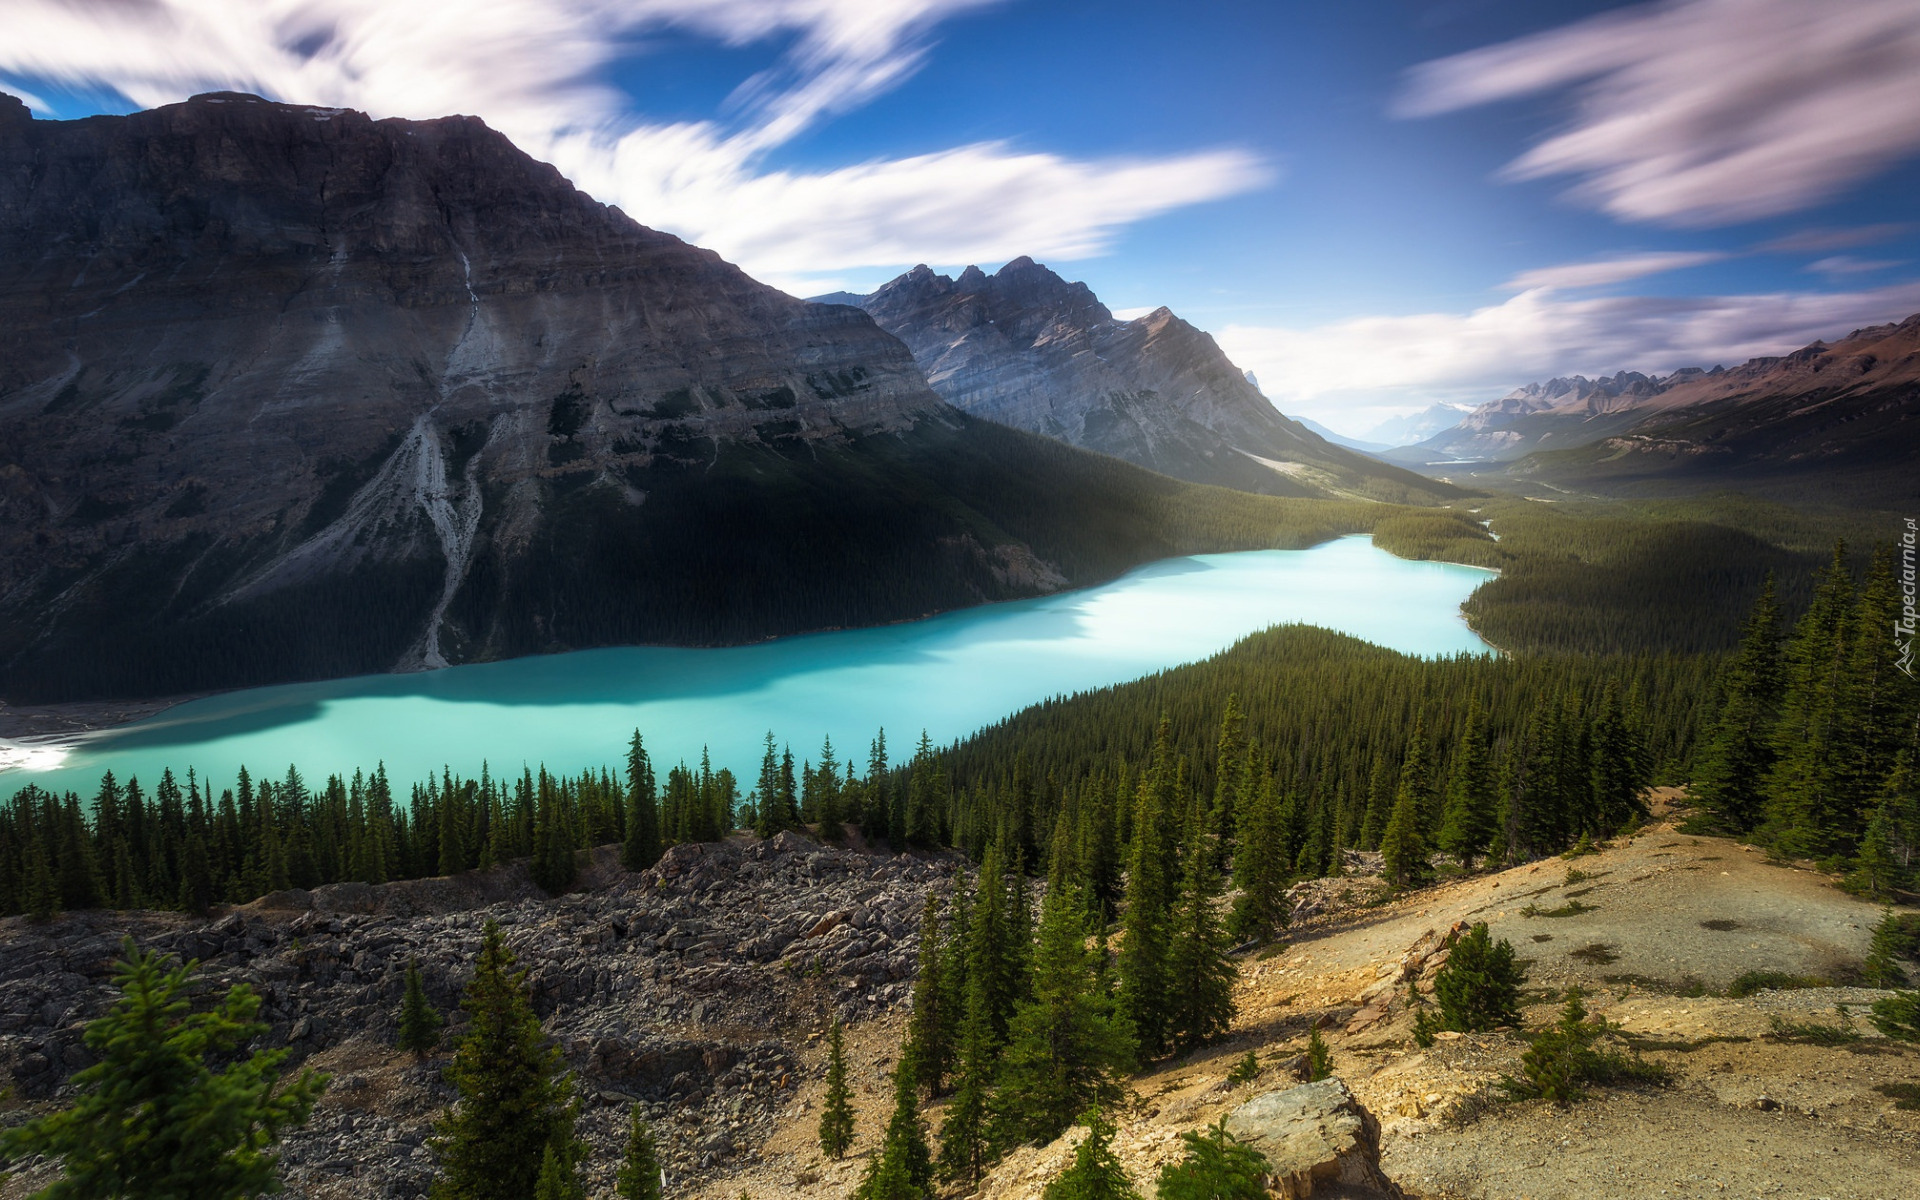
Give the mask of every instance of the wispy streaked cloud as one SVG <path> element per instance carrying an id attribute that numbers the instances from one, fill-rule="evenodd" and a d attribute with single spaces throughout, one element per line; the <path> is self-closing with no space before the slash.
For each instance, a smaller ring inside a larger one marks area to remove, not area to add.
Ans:
<path id="1" fill-rule="evenodd" d="M 1727 257 L 1726 253 L 1710 251 L 1684 251 L 1651 253 L 1575 262 L 1530 270 L 1515 276 L 1502 286 L 1512 290 L 1544 289 L 1567 289 L 1608 285 L 1722 260 Z"/>
<path id="2" fill-rule="evenodd" d="M 1907 260 L 1883 259 L 1863 259 L 1848 255 L 1828 256 L 1807 265 L 1806 270 L 1831 277 L 1843 277 L 1873 273 L 1904 265 Z"/>
<path id="3" fill-rule="evenodd" d="M 1882 243 L 1903 236 L 1915 228 L 1911 223 L 1880 223 L 1871 225 L 1836 229 L 1810 229 L 1770 240 L 1755 247 L 1762 252 L 1790 254 L 1797 253 L 1823 253 Z"/>
<path id="4" fill-rule="evenodd" d="M 70 87 L 112 89 L 145 107 L 208 90 L 248 90 L 287 101 L 359 108 L 378 116 L 477 115 L 635 218 L 717 250 L 759 276 L 794 290 L 830 290 L 843 272 L 922 261 L 955 262 L 1042 253 L 1061 260 L 1101 253 L 1120 229 L 1147 216 L 1262 186 L 1273 173 L 1246 151 L 1218 149 L 1140 159 L 1077 159 L 988 141 L 816 171 L 768 170 L 765 154 L 833 115 L 872 101 L 919 69 L 943 20 L 1005 0 L 467 0 L 459 5 L 362 0 L 158 0 L 8 0 L 0 74 Z M 605 82 L 614 63 L 649 52 L 648 39 L 674 30 L 734 46 L 771 42 L 785 47 L 774 66 L 741 82 L 722 112 L 702 121 L 659 124 L 632 110 L 632 99 Z"/>
<path id="5" fill-rule="evenodd" d="M 1813 341 L 1920 312 L 1920 281 L 1873 290 L 1835 293 L 1793 292 L 1721 296 L 1566 298 L 1544 288 L 1523 292 L 1502 303 L 1467 312 L 1361 318 L 1306 328 L 1230 326 L 1217 339 L 1236 365 L 1254 370 L 1284 411 L 1334 415 L 1355 407 L 1395 407 L 1426 400 L 1487 400 L 1530 380 L 1570 374 L 1609 374 L 1624 369 L 1663 373 L 1688 365 L 1734 364 L 1758 356 L 1784 353 Z"/>
<path id="6" fill-rule="evenodd" d="M 1414 71 L 1397 109 L 1402 116 L 1429 116 L 1524 96 L 1576 88 L 1570 121 L 1510 164 L 1506 173 L 1513 180 L 1575 175 L 1575 196 L 1619 218 L 1691 226 L 1726 224 L 1794 211 L 1825 200 L 1920 148 L 1920 5 L 1912 0 L 1676 0 L 1603 14 L 1565 27 L 1425 64 Z"/>

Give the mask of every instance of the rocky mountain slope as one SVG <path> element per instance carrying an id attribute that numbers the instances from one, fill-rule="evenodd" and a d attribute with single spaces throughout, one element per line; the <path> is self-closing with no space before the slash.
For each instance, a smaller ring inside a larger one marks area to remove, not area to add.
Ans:
<path id="1" fill-rule="evenodd" d="M 935 391 L 963 412 L 1093 449 L 1181 479 L 1285 496 L 1342 494 L 1419 503 L 1458 494 L 1453 489 L 1334 445 L 1278 412 L 1207 334 L 1162 308 L 1131 321 L 1119 321 L 1084 283 L 1070 282 L 1027 257 L 1011 261 L 991 276 L 972 266 L 955 279 L 920 266 L 864 297 L 839 294 L 817 300 L 857 305 L 908 345 Z"/>
<path id="2" fill-rule="evenodd" d="M 111 1001 L 110 971 L 123 935 L 202 963 L 210 988 L 246 982 L 263 996 L 264 1041 L 336 1076 L 313 1122 L 286 1140 L 291 1194 L 308 1197 L 423 1197 L 433 1172 L 425 1143 L 435 1112 L 452 1100 L 439 1057 L 422 1064 L 391 1050 L 406 965 L 417 958 L 430 999 L 460 1034 L 459 1002 L 486 919 L 496 920 L 531 982 L 537 1010 L 580 1081 L 594 1195 L 610 1187 L 632 1102 L 641 1101 L 663 1139 L 663 1163 L 676 1186 L 725 1176 L 768 1137 L 818 1068 L 813 1040 L 833 1019 L 864 1020 L 888 1013 L 907 996 L 915 968 L 918 921 L 928 887 L 944 886 L 952 865 L 936 858 L 880 856 L 828 848 L 791 833 L 773 839 L 678 847 L 646 873 L 621 872 L 611 846 L 599 852 L 579 891 L 549 900 L 526 880 L 523 867 L 447 879 L 281 893 L 206 923 L 167 914 L 78 914 L 39 928 L 0 922 L 0 1069 L 20 1099 L 37 1104 L 89 1058 L 80 1030 Z M 0 1197 L 22 1196 L 49 1167 L 41 1163 L 0 1184 Z"/>
<path id="3" fill-rule="evenodd" d="M 0 96 L 0 699 L 24 701 L 125 697 L 399 669 L 619 642 L 717 643 L 900 618 L 1096 580 L 1181 548 L 1168 523 L 1188 488 L 965 417 L 931 392 L 908 351 L 860 310 L 800 302 L 583 194 L 473 117 L 412 122 L 217 93 L 133 116 L 38 122 L 18 100 Z"/>
<path id="4" fill-rule="evenodd" d="M 1244 1133 L 1254 1114 L 1298 1104 L 1302 1048 L 1316 1028 L 1331 1045 L 1337 1086 L 1314 1117 L 1360 1135 L 1337 1167 L 1380 1172 L 1405 1194 L 1433 1200 L 1602 1200 L 1631 1178 L 1638 1194 L 1904 1198 L 1920 1187 L 1920 1117 L 1879 1089 L 1913 1082 L 1920 1053 L 1882 1038 L 1859 1014 L 1885 991 L 1835 985 L 1865 952 L 1879 909 L 1838 892 L 1825 877 L 1723 839 L 1681 835 L 1661 816 L 1638 833 L 1573 861 L 1546 860 L 1385 898 L 1376 856 L 1348 852 L 1346 875 L 1297 885 L 1288 940 L 1239 959 L 1238 1015 L 1226 1039 L 1131 1079 L 1113 1148 L 1143 1190 L 1183 1149 L 1179 1136 L 1225 1116 Z M 496 919 L 531 977 L 537 1009 L 580 1079 L 593 1194 L 608 1185 L 629 1105 L 638 1100 L 663 1134 L 672 1195 L 843 1200 L 883 1132 L 915 964 L 917 919 L 927 891 L 948 886 L 954 861 L 825 847 L 792 833 L 672 849 L 655 869 L 631 875 L 602 847 L 576 891 L 549 900 L 527 883 L 522 865 L 447 879 L 288 892 L 201 922 L 175 914 L 81 913 L 41 926 L 0 920 L 0 1075 L 17 1097 L 0 1122 L 16 1122 L 56 1100 L 62 1081 L 89 1060 L 79 1034 L 109 1000 L 108 967 L 123 934 L 205 961 L 211 983 L 251 982 L 266 998 L 267 1041 L 336 1076 L 310 1124 L 286 1139 L 291 1194 L 322 1200 L 422 1196 L 433 1170 L 425 1139 L 436 1111 L 453 1099 L 438 1068 L 391 1049 L 405 963 L 418 956 L 432 1001 L 446 1011 L 464 983 L 483 920 Z M 1477 920 L 1514 944 L 1527 967 L 1526 1026 L 1549 1024 L 1569 986 L 1618 1028 L 1611 1041 L 1672 1071 L 1667 1086 L 1606 1087 L 1573 1108 L 1501 1099 L 1499 1077 L 1519 1071 L 1521 1033 L 1444 1034 L 1426 1049 L 1413 1042 L 1410 984 L 1427 1003 L 1455 931 Z M 823 1030 L 845 1019 L 858 1138 L 848 1159 L 823 1161 L 814 1139 L 824 1087 Z M 1077 1129 L 1049 1146 L 1015 1149 L 980 1184 L 979 1197 L 1034 1200 L 1071 1158 Z M 17 1200 L 52 1177 L 50 1164 L 33 1163 L 0 1184 L 0 1200 Z M 1790 989 L 1745 992 L 1730 985 L 1754 970 L 1789 978 Z M 1329 1181 L 1296 1180 L 1295 1196 L 1345 1195 Z M 1251 1081 L 1227 1077 L 1249 1050 L 1260 1068 Z"/>
<path id="5" fill-rule="evenodd" d="M 1819 341 L 1783 357 L 1758 358 L 1730 370 L 1670 377 L 1638 422 L 1627 429 L 1562 452 L 1536 454 L 1510 468 L 1512 474 L 1595 490 L 1664 491 L 1678 489 L 1733 487 L 1900 509 L 1920 497 L 1920 481 L 1912 467 L 1920 458 L 1920 313 L 1899 322 L 1857 330 L 1832 343 Z"/>
<path id="6" fill-rule="evenodd" d="M 1731 488 L 1894 508 L 1920 495 L 1909 465 L 1920 456 L 1920 314 L 1898 322 L 1856 330 L 1831 343 L 1820 340 L 1787 356 L 1755 358 L 1735 368 L 1687 369 L 1660 378 L 1627 371 L 1595 381 L 1578 376 L 1529 385 L 1474 410 L 1455 427 L 1414 446 L 1387 452 L 1385 458 L 1453 473 L 1464 460 L 1501 464 L 1469 476 L 1543 481 L 1564 489 L 1652 492 Z"/>

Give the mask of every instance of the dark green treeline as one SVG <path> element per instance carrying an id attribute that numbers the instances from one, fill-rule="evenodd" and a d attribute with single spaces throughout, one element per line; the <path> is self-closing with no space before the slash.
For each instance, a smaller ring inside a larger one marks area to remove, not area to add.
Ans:
<path id="1" fill-rule="evenodd" d="M 1914 768 L 1920 753 L 1920 686 L 1902 669 L 1898 627 L 1902 606 L 1892 547 L 1878 549 L 1857 578 L 1842 545 L 1816 579 L 1811 603 L 1789 627 L 1769 586 L 1747 619 L 1741 646 L 1723 672 L 1699 758 L 1694 793 L 1718 828 L 1750 837 L 1784 856 L 1815 859 L 1828 869 L 1852 868 L 1851 887 L 1883 901 L 1914 885 L 1916 860 L 1920 858 L 1920 783 Z"/>
<path id="2" fill-rule="evenodd" d="M 1633 792 L 1644 780 L 1685 780 L 1718 660 L 1694 656 L 1418 660 L 1321 630 L 1291 626 L 1256 635 L 1209 661 L 1028 710 L 942 753 L 923 738 L 905 763 L 890 762 L 884 734 L 871 741 L 862 763 L 827 744 L 803 761 L 769 737 L 761 768 L 746 795 L 729 770 L 678 764 L 660 778 L 636 733 L 623 770 L 465 779 L 446 771 L 397 795 L 383 768 L 311 786 L 294 768 L 278 781 L 241 776 L 228 787 L 166 773 L 153 788 L 108 777 L 91 798 L 24 788 L 0 809 L 0 903 L 9 913 L 110 906 L 203 907 L 291 887 L 425 877 L 528 858 L 536 883 L 555 891 L 571 883 L 577 849 L 618 842 L 629 866 L 648 866 L 668 844 L 712 839 L 745 824 L 765 835 L 806 823 L 831 840 L 850 828 L 895 848 L 957 846 L 977 861 L 996 843 L 1009 863 L 1037 873 L 1064 846 L 1093 899 L 1113 913 L 1146 788 L 1154 790 L 1158 825 L 1149 832 L 1172 862 L 1204 811 L 1215 870 L 1272 885 L 1337 869 L 1341 848 L 1380 848 L 1398 803 L 1408 812 L 1399 832 L 1462 856 L 1520 858 L 1607 833 L 1632 818 Z"/>

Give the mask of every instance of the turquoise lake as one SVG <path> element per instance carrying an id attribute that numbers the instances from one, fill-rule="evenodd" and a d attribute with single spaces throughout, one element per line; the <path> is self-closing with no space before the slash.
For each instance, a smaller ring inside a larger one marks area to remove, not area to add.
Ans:
<path id="1" fill-rule="evenodd" d="M 241 764 L 257 775 L 279 776 L 295 762 L 311 784 L 384 761 L 397 790 L 443 768 L 476 776 L 485 760 L 497 774 L 543 763 L 558 772 L 621 765 L 631 732 L 640 729 L 659 770 L 710 749 L 714 763 L 752 780 L 768 729 L 800 758 L 817 758 L 824 737 L 862 763 L 874 732 L 884 726 L 893 759 L 907 756 L 924 730 L 941 745 L 1044 699 L 1121 682 L 1206 657 L 1272 624 L 1305 623 L 1338 630 L 1395 650 L 1425 656 L 1493 652 L 1466 626 L 1459 605 L 1493 573 L 1480 568 L 1398 559 L 1355 535 L 1307 549 L 1194 556 L 1155 562 L 1102 586 L 1042 598 L 973 608 L 891 626 L 814 634 L 730 648 L 631 647 L 586 651 L 437 670 L 261 688 L 196 700 L 65 749 L 37 751 L 33 767 L 0 772 L 0 794 L 30 782 L 89 795 L 106 769 L 151 785 L 165 766 L 228 787 Z"/>

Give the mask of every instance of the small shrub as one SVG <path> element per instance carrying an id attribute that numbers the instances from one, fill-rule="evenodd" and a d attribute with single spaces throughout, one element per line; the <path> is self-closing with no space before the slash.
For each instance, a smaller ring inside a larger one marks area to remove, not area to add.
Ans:
<path id="1" fill-rule="evenodd" d="M 1599 850 L 1588 833 L 1583 832 L 1577 842 L 1560 857 L 1566 860 L 1570 860 L 1583 856 L 1597 854 Z"/>
<path id="2" fill-rule="evenodd" d="M 1434 993 L 1441 1010 L 1442 1028 L 1463 1032 L 1480 1032 L 1520 1021 L 1519 990 L 1524 980 L 1525 970 L 1515 962 L 1513 948 L 1505 938 L 1493 943 L 1486 922 L 1478 923 L 1454 944 L 1447 961 L 1434 978 Z"/>
<path id="3" fill-rule="evenodd" d="M 1043 1200 L 1140 1200 L 1139 1195 L 1110 1146 L 1116 1128 L 1096 1109 L 1085 1114 L 1082 1119 L 1090 1131 L 1076 1149 L 1074 1161 L 1063 1173 L 1048 1184 L 1043 1194 Z"/>
<path id="4" fill-rule="evenodd" d="M 1908 1042 L 1920 1042 L 1920 992 L 1903 991 L 1875 1001 L 1872 1006 L 1869 1019 L 1882 1034 L 1891 1039 Z"/>
<path id="5" fill-rule="evenodd" d="M 1775 1014 L 1770 1019 L 1768 1037 L 1775 1041 L 1826 1046 L 1842 1046 L 1862 1041 L 1864 1035 L 1854 1027 L 1849 1018 L 1842 1026 L 1813 1022 L 1791 1022 Z"/>
<path id="6" fill-rule="evenodd" d="M 1604 1018 L 1590 1021 L 1579 990 L 1570 992 L 1557 1024 L 1532 1036 L 1529 1047 L 1522 1057 L 1522 1077 L 1504 1077 L 1500 1085 L 1512 1099 L 1544 1098 L 1561 1105 L 1585 1098 L 1587 1085 L 1664 1084 L 1671 1076 L 1665 1067 L 1636 1057 L 1595 1048 L 1597 1040 L 1611 1030 Z"/>
<path id="7" fill-rule="evenodd" d="M 1250 1049 L 1243 1058 L 1239 1060 L 1227 1076 L 1227 1081 L 1231 1084 L 1238 1085 L 1254 1081 L 1261 1072 L 1256 1053 Z"/>
<path id="8" fill-rule="evenodd" d="M 1317 1028 L 1312 1033 L 1308 1044 L 1307 1053 L 1309 1072 L 1309 1082 L 1317 1082 L 1330 1077 L 1332 1073 L 1332 1063 L 1330 1049 Z"/>
<path id="9" fill-rule="evenodd" d="M 1572 899 L 1566 905 L 1553 909 L 1542 909 L 1538 905 L 1531 903 L 1521 910 L 1521 915 L 1525 917 L 1561 918 L 1577 916 L 1597 910 L 1598 906 L 1584 904 L 1577 899 Z"/>
<path id="10" fill-rule="evenodd" d="M 1592 943 L 1569 952 L 1570 957 L 1595 965 L 1607 965 L 1617 961 L 1619 957 L 1609 945 L 1601 943 Z"/>
<path id="11" fill-rule="evenodd" d="M 1268 1168 L 1266 1160 L 1255 1150 L 1238 1142 L 1225 1128 L 1223 1117 L 1203 1134 L 1189 1131 L 1181 1135 L 1187 1151 L 1182 1161 L 1165 1165 L 1158 1176 L 1158 1200 L 1265 1200 L 1268 1194 L 1264 1182 Z"/>
<path id="12" fill-rule="evenodd" d="M 1920 914 L 1895 914 L 1889 907 L 1874 930 L 1870 951 L 1861 968 L 1862 982 L 1870 986 L 1888 988 L 1905 987 L 1910 981 L 1901 960 L 1912 960 L 1920 950 Z"/>
<path id="13" fill-rule="evenodd" d="M 1747 971 L 1735 978 L 1728 987 L 1726 994 L 1729 998 L 1744 998 L 1761 991 L 1797 990 L 1830 986 L 1832 981 L 1821 977 L 1794 975 L 1786 972 L 1763 970 Z"/>
<path id="14" fill-rule="evenodd" d="M 1568 868 L 1562 886 L 1571 887 L 1595 877 L 1576 868 Z"/>
<path id="15" fill-rule="evenodd" d="M 1686 998 L 1696 998 L 1708 995 L 1710 991 L 1702 980 L 1690 975 L 1676 981 L 1647 976 L 1635 973 L 1619 973 L 1602 976 L 1603 980 L 1611 985 L 1627 984 L 1649 992 Z"/>

